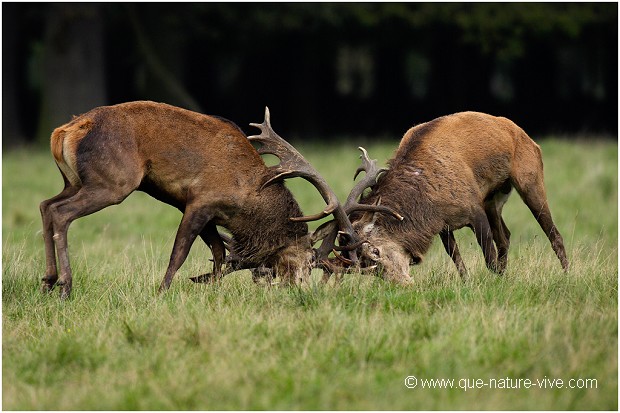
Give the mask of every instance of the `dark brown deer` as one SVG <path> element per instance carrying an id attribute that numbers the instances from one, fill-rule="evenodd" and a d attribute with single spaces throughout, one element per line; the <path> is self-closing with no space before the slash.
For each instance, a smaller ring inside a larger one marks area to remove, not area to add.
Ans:
<path id="1" fill-rule="evenodd" d="M 365 187 L 372 187 L 372 191 L 358 202 L 363 205 L 380 205 L 399 212 L 404 219 L 390 214 L 359 212 L 350 215 L 353 226 L 362 241 L 359 254 L 362 267 L 376 268 L 386 279 L 406 283 L 410 282 L 409 266 L 420 262 L 430 246 L 434 236 L 439 234 L 444 246 L 463 278 L 467 273 L 452 231 L 465 227 L 472 229 L 481 248 L 488 268 L 502 274 L 506 268 L 510 233 L 501 215 L 503 206 L 514 186 L 541 226 L 565 271 L 569 265 L 561 236 L 552 219 L 543 182 L 543 162 L 540 148 L 524 131 L 508 119 L 475 112 L 465 112 L 442 117 L 414 127 L 407 131 L 389 164 L 389 169 L 382 174 L 367 157 L 364 150 L 363 169 L 367 171 L 367 176 L 352 192 L 344 208 L 350 213 L 349 204 L 362 194 Z M 322 231 L 332 233 L 323 241 L 329 243 L 337 232 L 334 224 L 324 225 Z"/>
<path id="2" fill-rule="evenodd" d="M 204 115 L 164 104 L 143 101 L 96 108 L 57 128 L 51 135 L 51 151 L 63 177 L 65 185 L 61 193 L 40 204 L 46 255 L 46 273 L 42 281 L 42 291 L 50 291 L 59 284 L 61 298 L 69 297 L 72 286 L 72 275 L 69 262 L 67 232 L 72 221 L 122 201 L 136 189 L 181 210 L 183 214 L 160 292 L 168 288 L 176 272 L 186 258 L 194 240 L 200 236 L 213 252 L 215 277 L 221 275 L 226 252 L 224 244 L 215 226 L 221 226 L 229 230 L 233 237 L 228 242 L 235 268 L 253 268 L 268 269 L 288 283 L 305 278 L 312 267 L 313 251 L 306 221 L 319 219 L 333 213 L 350 240 L 355 240 L 351 225 L 333 192 L 320 176 L 295 149 L 283 140 L 271 129 L 268 109 L 263 124 L 252 124 L 261 129 L 261 135 L 248 138 L 234 123 L 218 117 Z M 328 204 L 323 211 L 315 215 L 303 217 L 299 206 L 282 181 L 295 176 L 303 177 L 315 185 Z M 267 167 L 261 157 L 262 153 L 272 153 L 281 160 L 275 167 Z M 250 141 L 257 141 L 262 145 L 257 152 Z"/>

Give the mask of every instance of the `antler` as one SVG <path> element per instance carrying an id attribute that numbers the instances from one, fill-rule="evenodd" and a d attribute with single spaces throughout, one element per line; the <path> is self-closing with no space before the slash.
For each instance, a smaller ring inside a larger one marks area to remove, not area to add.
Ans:
<path id="1" fill-rule="evenodd" d="M 280 162 L 277 166 L 269 167 L 275 174 L 263 184 L 261 189 L 278 181 L 294 177 L 304 178 L 315 186 L 327 204 L 323 211 L 314 215 L 299 217 L 290 217 L 291 220 L 304 222 L 318 220 L 332 214 L 338 223 L 341 230 L 353 241 L 357 240 L 348 217 L 333 191 L 322 177 L 295 148 L 274 132 L 271 126 L 269 109 L 265 107 L 265 118 L 262 124 L 251 123 L 250 125 L 261 129 L 261 134 L 248 137 L 249 141 L 257 141 L 262 145 L 258 150 L 259 154 L 272 154 L 278 157 Z"/>
<path id="2" fill-rule="evenodd" d="M 357 148 L 363 153 L 360 156 L 362 163 L 355 172 L 354 179 L 358 176 L 360 172 L 365 172 L 365 176 L 355 185 L 348 196 L 343 209 L 348 217 L 352 213 L 357 211 L 376 212 L 389 214 L 402 221 L 403 217 L 390 208 L 376 204 L 361 204 L 357 201 L 366 188 L 372 187 L 376 182 L 379 175 L 387 170 L 386 168 L 377 169 L 377 161 L 369 159 L 368 152 L 362 147 Z M 333 220 L 323 224 L 316 229 L 311 238 L 313 244 L 321 240 L 324 240 L 316 253 L 319 262 L 326 259 L 331 252 L 337 250 L 351 251 L 354 259 L 354 249 L 360 245 L 360 240 L 351 240 L 349 245 L 345 246 L 336 246 L 336 239 L 340 233 Z"/>
<path id="3" fill-rule="evenodd" d="M 389 214 L 402 221 L 403 217 L 399 214 L 390 208 L 385 206 L 368 204 L 362 204 L 358 203 L 358 199 L 363 193 L 365 189 L 374 186 L 379 175 L 388 169 L 384 168 L 377 169 L 377 160 L 373 160 L 369 159 L 367 150 L 362 147 L 357 147 L 361 152 L 362 165 L 355 171 L 354 181 L 361 171 L 365 172 L 365 176 L 354 186 L 346 200 L 344 208 L 348 216 L 355 211 L 378 212 Z"/>

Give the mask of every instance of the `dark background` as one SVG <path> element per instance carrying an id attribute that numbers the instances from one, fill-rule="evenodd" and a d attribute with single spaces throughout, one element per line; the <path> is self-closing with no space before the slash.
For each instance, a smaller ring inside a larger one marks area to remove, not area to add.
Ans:
<path id="1" fill-rule="evenodd" d="M 275 129 L 287 139 L 328 139 L 365 136 L 399 138 L 410 126 L 456 111 L 473 110 L 509 117 L 535 138 L 549 134 L 618 137 L 618 3 L 150 3 L 2 3 L 3 37 L 3 147 L 27 143 L 47 144 L 53 128 L 96 106 L 143 99 L 159 101 L 231 119 L 248 132 L 254 132 L 247 123 L 262 121 L 264 105 L 270 106 Z"/>

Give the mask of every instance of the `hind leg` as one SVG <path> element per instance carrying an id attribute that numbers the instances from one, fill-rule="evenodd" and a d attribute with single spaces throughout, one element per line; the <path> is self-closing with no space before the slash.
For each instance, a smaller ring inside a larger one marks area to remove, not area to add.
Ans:
<path id="1" fill-rule="evenodd" d="M 569 265 L 564 245 L 563 239 L 552 219 L 551 214 L 546 201 L 542 202 L 537 199 L 525 201 L 541 227 L 547 236 L 556 255 L 560 261 L 561 264 L 564 271 L 568 271 Z"/>
<path id="2" fill-rule="evenodd" d="M 83 186 L 74 195 L 59 200 L 46 206 L 51 219 L 54 233 L 53 238 L 58 255 L 58 260 L 59 272 L 57 284 L 61 286 L 60 297 L 63 299 L 69 298 L 72 287 L 72 275 L 69 260 L 67 234 L 69 225 L 75 220 L 81 217 L 91 214 L 111 205 L 120 203 L 132 190 L 119 192 L 120 191 L 102 187 L 96 186 Z M 49 285 L 53 280 L 44 281 Z"/>
<path id="3" fill-rule="evenodd" d="M 50 205 L 68 198 L 76 194 L 80 188 L 76 186 L 72 186 L 66 182 L 65 188 L 57 195 L 40 203 L 40 209 L 42 220 L 44 245 L 45 245 L 46 268 L 45 275 L 42 279 L 41 292 L 48 292 L 53 289 L 58 279 L 55 244 L 53 238 L 54 234 L 53 221 L 50 211 Z"/>
<path id="4" fill-rule="evenodd" d="M 439 234 L 445 249 L 448 254 L 451 258 L 455 264 L 460 275 L 463 280 L 467 280 L 468 276 L 467 270 L 460 254 L 454 235 L 453 231 L 449 230 L 443 230 Z"/>
<path id="5" fill-rule="evenodd" d="M 540 165 L 538 169 L 532 172 L 522 171 L 518 171 L 513 178 L 513 183 L 519 194 L 534 216 L 549 240 L 553 249 L 561 264 L 564 271 L 568 271 L 569 263 L 566 254 L 563 239 L 552 219 L 551 213 L 548 204 L 544 185 L 543 176 L 542 161 L 540 161 Z"/>

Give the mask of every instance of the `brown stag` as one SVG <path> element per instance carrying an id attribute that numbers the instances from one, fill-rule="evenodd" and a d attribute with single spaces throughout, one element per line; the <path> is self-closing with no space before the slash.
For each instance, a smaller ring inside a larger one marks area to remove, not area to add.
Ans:
<path id="1" fill-rule="evenodd" d="M 311 165 L 291 146 L 271 130 L 268 109 L 263 123 L 255 126 L 261 129 L 261 135 L 247 138 L 235 124 L 222 118 L 204 115 L 161 103 L 140 101 L 96 108 L 55 129 L 51 136 L 51 151 L 64 180 L 64 189 L 56 196 L 40 203 L 46 254 L 46 272 L 42 282 L 42 291 L 50 291 L 59 284 L 61 298 L 69 297 L 72 287 L 72 275 L 69 262 L 67 232 L 72 221 L 123 201 L 133 191 L 142 191 L 179 209 L 183 214 L 160 291 L 168 289 L 175 274 L 186 258 L 193 242 L 199 235 L 212 250 L 214 259 L 213 277 L 221 276 L 227 247 L 231 249 L 235 268 L 257 268 L 271 271 L 288 283 L 305 278 L 312 267 L 313 251 L 306 221 L 319 219 L 333 213 L 340 227 L 355 242 L 352 226 L 332 190 Z M 328 204 L 320 214 L 304 217 L 297 203 L 282 181 L 297 175 L 313 183 Z M 272 153 L 280 159 L 279 165 L 268 168 L 260 157 L 264 153 Z M 222 241 L 216 226 L 227 228 L 232 235 L 227 244 Z M 261 146 L 257 152 L 250 141 L 257 141 Z"/>
<path id="2" fill-rule="evenodd" d="M 514 186 L 542 228 L 565 271 L 569 265 L 561 236 L 551 217 L 543 181 L 543 163 L 540 147 L 519 127 L 508 119 L 475 112 L 465 112 L 442 117 L 414 127 L 406 132 L 386 171 L 376 169 L 374 161 L 370 161 L 363 149 L 363 168 L 367 173 L 366 178 L 354 188 L 344 208 L 349 213 L 349 203 L 355 204 L 358 196 L 362 205 L 379 205 L 400 213 L 403 219 L 390 214 L 359 212 L 349 215 L 354 228 L 361 241 L 358 253 L 362 267 L 375 268 L 385 279 L 406 283 L 410 283 L 409 266 L 420 262 L 430 246 L 435 235 L 439 234 L 446 250 L 464 279 L 467 273 L 452 231 L 465 227 L 472 229 L 481 248 L 488 268 L 500 274 L 506 269 L 510 232 L 501 216 L 503 207 Z M 327 223 L 321 229 L 324 233 L 332 231 L 324 242 L 328 242 L 338 235 L 334 224 Z M 366 187 L 372 188 L 368 195 L 361 195 Z"/>

